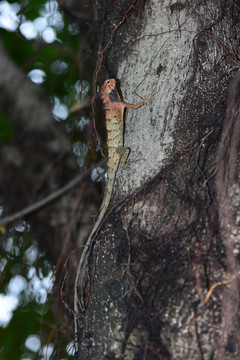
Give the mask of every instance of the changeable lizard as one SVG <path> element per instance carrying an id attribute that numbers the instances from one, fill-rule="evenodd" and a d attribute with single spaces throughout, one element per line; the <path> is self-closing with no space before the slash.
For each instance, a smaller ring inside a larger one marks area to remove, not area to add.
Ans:
<path id="1" fill-rule="evenodd" d="M 122 101 L 116 87 L 116 79 L 107 79 L 104 83 L 101 89 L 101 97 L 103 104 L 105 115 L 107 134 L 108 156 L 108 164 L 107 162 L 108 172 L 107 183 L 104 198 L 99 216 L 89 236 L 82 253 L 79 263 L 75 281 L 74 298 L 75 328 L 75 333 L 77 336 L 77 319 L 80 307 L 82 313 L 85 310 L 83 298 L 83 289 L 88 261 L 88 256 L 90 252 L 92 244 L 100 228 L 110 202 L 113 190 L 116 175 L 119 165 L 125 164 L 131 148 L 124 148 L 124 107 L 135 109 L 139 108 L 148 102 L 148 99 L 142 101 L 136 104 L 129 104 Z M 78 292 L 77 290 L 79 284 L 80 286 L 81 296 L 79 300 L 78 296 Z"/>

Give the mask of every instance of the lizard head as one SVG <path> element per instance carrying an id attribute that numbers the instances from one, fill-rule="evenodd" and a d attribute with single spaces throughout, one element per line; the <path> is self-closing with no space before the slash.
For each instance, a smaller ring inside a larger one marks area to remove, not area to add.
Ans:
<path id="1" fill-rule="evenodd" d="M 103 98 L 106 93 L 108 93 L 108 94 L 113 90 L 116 88 L 116 81 L 113 77 L 112 79 L 109 79 L 105 80 L 105 81 L 102 86 L 101 91 L 101 97 Z"/>

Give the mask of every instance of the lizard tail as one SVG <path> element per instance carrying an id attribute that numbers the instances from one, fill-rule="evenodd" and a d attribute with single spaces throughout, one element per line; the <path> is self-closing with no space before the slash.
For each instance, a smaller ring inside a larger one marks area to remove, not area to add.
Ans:
<path id="1" fill-rule="evenodd" d="M 113 159 L 110 155 L 108 165 L 108 173 L 107 171 L 108 176 L 107 181 L 105 193 L 100 213 L 96 222 L 90 234 L 89 238 L 93 239 L 95 233 L 96 233 L 105 217 L 107 209 L 110 203 L 114 187 L 115 179 L 121 156 L 115 153 Z"/>
<path id="2" fill-rule="evenodd" d="M 86 275 L 88 260 L 88 256 L 91 250 L 91 246 L 93 242 L 95 236 L 103 220 L 110 202 L 114 186 L 115 179 L 117 170 L 119 165 L 121 156 L 114 149 L 110 148 L 109 150 L 108 171 L 108 176 L 105 194 L 102 207 L 100 213 L 96 222 L 89 236 L 84 248 L 79 262 L 76 276 L 75 280 L 74 291 L 74 302 L 75 324 L 75 334 L 77 334 L 77 323 L 78 305 L 81 309 L 83 312 L 85 308 L 84 305 L 83 294 L 84 280 Z M 78 293 L 77 289 L 79 284 L 80 286 L 80 299 L 78 299 Z"/>

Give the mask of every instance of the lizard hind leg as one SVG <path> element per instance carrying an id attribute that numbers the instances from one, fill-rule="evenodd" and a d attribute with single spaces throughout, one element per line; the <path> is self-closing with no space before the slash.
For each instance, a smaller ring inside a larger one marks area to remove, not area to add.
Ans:
<path id="1" fill-rule="evenodd" d="M 121 154 L 120 165 L 123 169 L 124 168 L 126 167 L 128 158 L 130 153 L 130 148 L 128 147 L 121 147 L 119 148 L 118 148 L 117 152 L 118 152 L 120 156 Z"/>

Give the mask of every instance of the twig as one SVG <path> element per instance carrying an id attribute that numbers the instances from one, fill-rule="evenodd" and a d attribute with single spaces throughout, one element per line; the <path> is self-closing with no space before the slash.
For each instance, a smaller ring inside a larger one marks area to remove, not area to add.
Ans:
<path id="1" fill-rule="evenodd" d="M 211 296 L 214 289 L 219 286 L 228 284 L 234 280 L 240 273 L 240 271 L 238 272 L 237 273 L 232 275 L 229 279 L 221 281 L 218 282 L 213 284 L 208 291 L 203 303 L 203 305 L 205 305 L 207 301 L 208 301 Z"/>
<path id="2" fill-rule="evenodd" d="M 30 214 L 38 210 L 44 206 L 55 200 L 60 197 L 71 189 L 78 184 L 82 179 L 85 174 L 84 175 L 83 173 L 78 175 L 72 180 L 61 188 L 48 195 L 48 196 L 30 205 L 11 215 L 7 216 L 2 219 L 0 219 L 0 225 L 4 225 L 5 226 Z"/>

